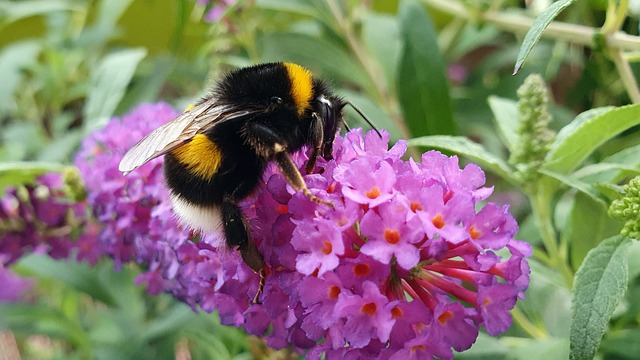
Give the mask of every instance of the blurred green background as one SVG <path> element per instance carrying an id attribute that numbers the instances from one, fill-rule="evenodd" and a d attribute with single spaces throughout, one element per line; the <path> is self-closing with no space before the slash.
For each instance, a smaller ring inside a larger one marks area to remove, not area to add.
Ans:
<path id="1" fill-rule="evenodd" d="M 608 48 L 591 41 L 592 33 L 578 34 L 591 45 L 562 38 L 552 31 L 532 49 L 521 72 L 511 76 L 522 40 L 533 20 L 551 1 L 427 0 L 386 1 L 320 0 L 195 1 L 113 0 L 1 0 L 0 11 L 0 189 L 28 180 L 25 162 L 35 164 L 33 174 L 72 161 L 81 140 L 114 116 L 124 114 L 140 103 L 166 101 L 180 109 L 202 95 L 225 70 L 262 62 L 293 61 L 311 69 L 315 75 L 333 82 L 339 93 L 364 110 L 377 126 L 390 132 L 393 141 L 431 135 L 464 135 L 498 156 L 508 156 L 493 123 L 496 116 L 511 116 L 517 89 L 529 73 L 541 73 L 552 92 L 553 129 L 560 129 L 584 110 L 609 105 L 617 106 L 631 103 L 629 92 Z M 37 295 L 22 308 L 0 306 L 0 326 L 7 328 L 0 339 L 0 353 L 16 348 L 26 359 L 157 359 L 296 358 L 294 351 L 271 351 L 258 339 L 250 338 L 235 329 L 220 327 L 214 315 L 197 314 L 169 296 L 151 297 L 132 283 L 139 270 L 130 264 L 117 273 L 108 259 L 93 267 L 71 262 L 62 263 L 38 256 L 28 256 L 13 268 L 38 280 Z M 568 324 L 555 323 L 554 313 L 542 310 L 558 296 L 566 300 L 567 287 L 558 286 L 551 270 L 541 268 L 537 292 L 532 288 L 533 309 L 541 314 L 532 321 L 550 330 L 548 339 L 528 339 L 517 327 L 502 340 L 481 336 L 477 344 L 460 359 L 527 358 L 527 351 L 538 347 L 554 356 L 565 353 L 566 340 L 553 334 L 566 334 Z M 598 30 L 607 18 L 607 0 L 578 1 L 562 13 L 558 20 Z M 509 202 L 522 225 L 521 236 L 536 245 L 541 240 L 530 218 L 526 197 L 498 178 L 492 178 L 501 200 Z M 631 130 L 608 143 L 594 155 L 596 159 L 640 143 L 637 133 Z M 631 3 L 619 29 L 638 36 L 638 1 Z M 640 50 L 631 44 L 628 61 L 637 75 Z M 608 345 L 605 358 L 631 358 L 614 345 Z M 354 113 L 347 114 L 350 127 L 367 126 Z M 111 302 L 95 298 L 95 287 L 106 293 Z M 412 148 L 409 155 L 418 156 L 424 149 Z M 555 311 L 568 310 L 565 302 Z M 568 212 L 570 204 L 557 210 Z"/>

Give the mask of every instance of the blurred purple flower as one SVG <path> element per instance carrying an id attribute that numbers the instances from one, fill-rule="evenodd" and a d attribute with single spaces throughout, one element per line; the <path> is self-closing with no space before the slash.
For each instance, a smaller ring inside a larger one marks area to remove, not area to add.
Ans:
<path id="1" fill-rule="evenodd" d="M 198 5 L 207 8 L 206 13 L 204 16 L 204 20 L 209 23 L 213 23 L 218 21 L 223 15 L 227 8 L 235 4 L 237 0 L 196 0 Z"/>
<path id="2" fill-rule="evenodd" d="M 384 133 L 381 140 L 373 131 L 363 136 L 357 129 L 335 139 L 333 160 L 320 159 L 315 173 L 304 176 L 311 191 L 334 204 L 333 208 L 311 202 L 302 193 L 294 193 L 274 164 L 265 172 L 263 186 L 241 205 L 250 220 L 253 236 L 269 268 L 261 304 L 252 304 L 260 278 L 243 263 L 237 252 L 226 249 L 220 234 L 197 235 L 179 227 L 168 204 L 168 193 L 162 179 L 161 160 L 156 159 L 123 178 L 116 168 L 124 152 L 145 134 L 178 114 L 166 104 L 143 105 L 121 119 L 115 119 L 84 142 L 76 162 L 87 183 L 88 203 L 103 226 L 98 237 L 100 246 L 119 262 L 134 260 L 146 264 L 148 271 L 137 279 L 147 284 L 149 293 L 168 292 L 191 306 L 209 312 L 217 310 L 224 324 L 243 327 L 247 332 L 266 337 L 270 347 L 292 346 L 308 351 L 308 358 L 376 357 L 397 358 L 452 358 L 452 348 L 459 352 L 472 346 L 482 325 L 492 336 L 503 332 L 512 324 L 509 312 L 528 287 L 530 245 L 513 239 L 518 228 L 507 207 L 488 203 L 478 212 L 475 208 L 491 194 L 492 189 L 483 187 L 485 180 L 483 171 L 473 163 L 460 169 L 457 158 L 430 151 L 422 156 L 422 163 L 401 160 L 407 147 L 403 141 L 388 149 L 389 134 Z M 292 156 L 301 169 L 307 158 L 303 151 Z M 496 253 L 511 253 L 506 259 Z"/>
<path id="3" fill-rule="evenodd" d="M 447 69 L 447 76 L 452 83 L 459 84 L 463 84 L 466 80 L 469 74 L 469 70 L 466 65 L 458 64 L 451 64 Z"/>
<path id="4" fill-rule="evenodd" d="M 43 252 L 56 259 L 67 258 L 75 246 L 73 232 L 85 222 L 85 204 L 81 202 L 74 202 L 66 195 L 61 173 L 50 173 L 37 177 L 33 183 L 20 187 L 8 188 L 0 202 L 0 264 L 10 265 L 26 254 L 33 252 Z"/>
<path id="5" fill-rule="evenodd" d="M 33 284 L 32 280 L 26 279 L 17 275 L 0 263 L 0 285 L 0 303 L 7 302 L 14 302 L 22 300 L 24 297 L 26 292 L 30 290 Z"/>

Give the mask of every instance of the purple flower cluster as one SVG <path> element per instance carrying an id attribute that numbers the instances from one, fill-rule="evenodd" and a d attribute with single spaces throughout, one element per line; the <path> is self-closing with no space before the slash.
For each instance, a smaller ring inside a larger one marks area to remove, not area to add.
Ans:
<path id="1" fill-rule="evenodd" d="M 504 332 L 512 324 L 509 312 L 528 286 L 530 245 L 514 239 L 518 226 L 507 207 L 489 203 L 476 210 L 493 190 L 483 187 L 486 178 L 479 167 L 472 164 L 460 169 L 457 158 L 431 151 L 422 155 L 422 163 L 401 160 L 407 147 L 403 141 L 388 149 L 388 133 L 381 140 L 374 132 L 363 136 L 357 129 L 335 140 L 333 161 L 320 160 L 315 173 L 304 176 L 309 189 L 319 197 L 333 202 L 333 207 L 317 204 L 292 189 L 274 165 L 265 174 L 263 187 L 242 205 L 251 223 L 252 234 L 269 268 L 261 304 L 250 302 L 257 290 L 260 277 L 248 268 L 235 251 L 226 250 L 221 234 L 198 235 L 179 227 L 169 206 L 168 193 L 162 179 L 161 160 L 155 160 L 123 178 L 116 168 L 123 153 L 145 134 L 177 114 L 167 104 L 142 105 L 124 118 L 115 120 L 85 141 L 76 161 L 87 184 L 88 202 L 103 227 L 98 237 L 99 247 L 122 263 L 134 259 L 147 265 L 147 272 L 139 277 L 151 293 L 165 291 L 196 308 L 209 312 L 217 310 L 223 323 L 244 328 L 247 332 L 266 337 L 269 345 L 278 349 L 290 345 L 308 352 L 309 358 L 318 358 L 324 353 L 327 359 L 380 357 L 390 359 L 452 357 L 452 350 L 461 351 L 470 348 L 482 325 L 491 336 Z M 293 156 L 301 170 L 307 156 L 302 151 Z"/>
<path id="2" fill-rule="evenodd" d="M 333 202 L 333 208 L 315 205 L 299 193 L 293 193 L 277 170 L 265 177 L 266 191 L 260 192 L 251 205 L 254 235 L 272 271 L 265 286 L 265 305 L 255 305 L 248 311 L 261 314 L 263 325 L 257 330 L 281 326 L 287 341 L 303 348 L 312 348 L 312 358 L 323 352 L 330 358 L 378 356 L 397 359 L 438 357 L 445 359 L 452 357 L 452 348 L 458 351 L 468 349 L 476 339 L 481 324 L 491 336 L 503 333 L 511 324 L 510 311 L 528 286 L 529 267 L 525 260 L 532 252 L 527 243 L 513 239 L 518 228 L 507 207 L 489 203 L 476 212 L 476 204 L 491 195 L 492 189 L 482 187 L 485 181 L 484 172 L 473 163 L 460 170 L 457 159 L 431 150 L 422 156 L 422 164 L 401 159 L 406 149 L 403 141 L 388 150 L 388 133 L 381 139 L 372 131 L 363 137 L 357 130 L 336 138 L 334 160 L 321 164 L 317 174 L 306 175 L 305 180 L 316 196 Z M 503 259 L 495 252 L 507 249 L 511 257 Z"/>
<path id="3" fill-rule="evenodd" d="M 61 174 L 51 173 L 37 177 L 34 182 L 25 186 L 9 188 L 0 200 L 0 285 L 0 302 L 15 301 L 22 299 L 24 293 L 32 287 L 32 281 L 17 275 L 10 270 L 9 266 L 19 260 L 22 256 L 32 253 L 43 253 L 57 259 L 66 258 L 73 254 L 82 254 L 78 246 L 84 243 L 84 239 L 91 237 L 90 232 L 80 233 L 86 222 L 85 204 L 81 202 L 74 202 L 67 195 Z"/>
<path id="4" fill-rule="evenodd" d="M 46 253 L 56 259 L 65 258 L 69 256 L 71 249 L 75 247 L 75 230 L 84 223 L 85 204 L 71 201 L 66 195 L 61 174 L 51 173 L 37 178 L 34 183 L 21 187 L 9 188 L 0 201 L 0 264 L 7 266 L 15 262 L 22 256 L 33 252 Z"/>

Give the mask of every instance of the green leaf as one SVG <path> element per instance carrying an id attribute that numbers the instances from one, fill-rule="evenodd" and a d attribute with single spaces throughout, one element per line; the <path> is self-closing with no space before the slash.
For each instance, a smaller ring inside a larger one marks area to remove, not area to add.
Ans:
<path id="1" fill-rule="evenodd" d="M 37 160 L 45 162 L 57 162 L 68 161 L 72 156 L 74 154 L 84 137 L 83 133 L 78 129 L 68 130 L 66 134 L 52 140 L 45 148 L 41 149 L 37 156 Z"/>
<path id="2" fill-rule="evenodd" d="M 532 25 L 529 29 L 520 48 L 514 70 L 513 75 L 517 74 L 531 50 L 539 40 L 543 32 L 550 23 L 568 6 L 576 0 L 560 0 L 555 2 L 541 13 L 534 21 Z"/>
<path id="3" fill-rule="evenodd" d="M 0 79 L 2 79 L 2 86 L 0 86 L 0 115 L 9 112 L 11 105 L 11 98 L 22 77 L 22 71 L 33 64 L 36 60 L 42 45 L 35 41 L 23 41 L 21 42 L 15 42 L 8 45 L 4 48 L 0 54 Z"/>
<path id="4" fill-rule="evenodd" d="M 97 67 L 95 71 L 91 74 L 90 87 L 84 112 L 85 122 L 85 133 L 103 127 L 113 114 L 118 104 L 123 97 L 137 67 L 139 62 L 143 59 L 147 52 L 142 48 L 125 50 L 107 55 Z"/>
<path id="5" fill-rule="evenodd" d="M 622 186 L 617 185 L 609 183 L 596 183 L 592 186 L 599 191 L 602 197 L 606 198 L 608 203 L 620 198 L 622 195 Z"/>
<path id="6" fill-rule="evenodd" d="M 607 207 L 602 205 L 583 193 L 576 194 L 569 220 L 562 233 L 563 242 L 569 245 L 571 253 L 571 262 L 574 268 L 578 268 L 582 262 L 588 251 L 597 246 L 602 240 L 620 233 L 622 224 L 618 221 L 608 216 Z"/>
<path id="7" fill-rule="evenodd" d="M 630 245 L 627 252 L 628 256 L 629 264 L 629 278 L 635 280 L 640 274 L 640 241 L 633 241 Z M 633 286 L 634 293 L 640 293 L 640 287 L 636 282 Z M 632 313 L 636 314 L 640 313 L 640 302 L 638 302 L 633 305 L 636 309 L 639 309 Z"/>
<path id="8" fill-rule="evenodd" d="M 375 86 L 367 74 L 355 60 L 353 56 L 347 52 L 342 47 L 323 39 L 306 34 L 286 33 L 269 33 L 259 39 L 262 48 L 261 57 L 262 62 L 283 61 L 290 61 L 298 63 L 315 71 L 319 72 L 330 80 L 339 80 L 358 85 L 371 93 L 375 93 Z"/>
<path id="9" fill-rule="evenodd" d="M 633 145 L 635 146 L 624 147 L 619 151 L 603 159 L 601 162 L 624 164 L 634 165 L 636 166 L 640 165 L 640 157 L 638 157 L 638 153 L 640 153 L 640 145 Z"/>
<path id="10" fill-rule="evenodd" d="M 567 359 L 569 354 L 568 345 L 568 341 L 566 338 L 552 337 L 541 339 L 525 339 L 517 342 L 515 348 L 510 353 L 511 356 L 506 359 L 530 360 L 551 359 Z"/>
<path id="11" fill-rule="evenodd" d="M 595 149 L 617 135 L 634 126 L 640 124 L 640 103 L 617 108 L 598 108 L 589 110 L 579 115 L 559 132 L 545 160 L 544 168 L 559 173 L 565 174 L 569 173 L 579 166 Z"/>
<path id="12" fill-rule="evenodd" d="M 556 271 L 534 259 L 529 259 L 529 264 L 531 269 L 530 278 L 531 279 L 526 298 L 518 303 L 517 306 L 525 315 L 530 321 L 544 329 L 550 336 L 567 338 L 570 331 L 570 321 L 571 295 L 562 276 Z"/>
<path id="13" fill-rule="evenodd" d="M 607 338 L 602 341 L 601 348 L 602 351 L 615 356 L 603 358 L 636 359 L 640 353 L 640 329 L 634 328 L 636 329 L 629 329 L 615 332 L 615 333 L 607 336 Z"/>
<path id="14" fill-rule="evenodd" d="M 96 27 L 101 29 L 113 32 L 119 20 L 127 9 L 131 4 L 133 0 L 101 0 L 99 3 L 99 9 L 96 21 Z"/>
<path id="15" fill-rule="evenodd" d="M 201 355 L 193 358 L 202 358 L 226 360 L 237 359 L 237 357 L 232 356 L 225 343 L 219 338 L 215 336 L 210 336 L 209 334 L 195 333 L 189 336 L 194 342 L 193 355 L 197 354 Z"/>
<path id="16" fill-rule="evenodd" d="M 32 159 L 34 155 L 46 147 L 47 141 L 42 129 L 39 125 L 34 122 L 19 121 L 8 123 L 2 127 L 0 134 L 0 141 L 2 148 L 1 161 L 22 161 L 26 159 Z M 30 141 L 24 141 L 24 139 L 30 139 Z"/>
<path id="17" fill-rule="evenodd" d="M 3 194 L 6 187 L 26 184 L 34 181 L 40 175 L 51 172 L 61 172 L 65 167 L 65 165 L 59 163 L 43 162 L 2 162 L 0 165 L 0 195 Z"/>
<path id="18" fill-rule="evenodd" d="M 470 349 L 460 353 L 455 353 L 455 359 L 460 360 L 473 360 L 496 359 L 505 359 L 508 353 L 508 347 L 496 338 L 480 332 L 474 344 Z"/>
<path id="19" fill-rule="evenodd" d="M 313 6 L 302 1 L 298 0 L 257 0 L 255 6 L 259 8 L 277 11 L 280 12 L 289 12 L 297 14 L 311 17 L 315 17 L 318 15 Z"/>
<path id="20" fill-rule="evenodd" d="M 491 96 L 487 99 L 494 116 L 494 121 L 500 137 L 511 153 L 517 145 L 519 137 L 517 131 L 519 120 L 519 114 L 517 105 L 517 101 L 510 99 L 495 96 Z"/>
<path id="21" fill-rule="evenodd" d="M 387 84 L 393 84 L 397 77 L 398 65 L 402 48 L 400 37 L 400 28 L 396 18 L 392 16 L 378 13 L 366 12 L 362 19 L 362 39 L 365 45 L 375 57 L 383 74 Z"/>
<path id="22" fill-rule="evenodd" d="M 30 1 L 4 1 L 0 2 L 0 13 L 2 16 L 0 23 L 0 28 L 12 22 L 28 17 L 40 15 L 45 15 L 57 11 L 82 10 L 82 6 L 71 1 L 55 0 L 34 0 Z"/>
<path id="23" fill-rule="evenodd" d="M 618 173 L 622 171 L 631 173 L 636 174 L 640 172 L 640 168 L 636 166 L 627 165 L 618 163 L 613 163 L 601 162 L 585 166 L 575 171 L 573 174 L 576 178 L 588 178 L 597 177 L 601 182 L 606 180 L 600 179 L 601 178 L 611 179 L 614 177 L 612 173 Z M 593 182 L 590 178 L 589 180 L 589 182 Z"/>
<path id="24" fill-rule="evenodd" d="M 456 133 L 456 126 L 454 121 L 448 83 L 445 73 L 446 67 L 438 46 L 437 36 L 430 17 L 423 7 L 415 0 L 402 0 L 400 5 L 398 13 L 404 47 L 399 66 L 397 84 L 397 90 L 402 112 L 406 123 L 411 133 L 416 136 L 443 134 L 452 135 Z"/>
<path id="25" fill-rule="evenodd" d="M 63 282 L 101 302 L 107 305 L 111 305 L 115 304 L 114 298 L 110 293 L 109 289 L 103 287 L 100 281 L 93 277 L 88 264 L 71 261 L 56 261 L 47 256 L 41 255 L 30 255 L 21 259 L 18 264 L 21 271 L 24 271 L 44 279 L 55 279 Z"/>
<path id="26" fill-rule="evenodd" d="M 17 333 L 23 332 L 29 334 L 36 333 L 49 336 L 56 338 L 61 338 L 75 344 L 79 344 L 86 341 L 86 335 L 83 335 L 83 330 L 79 324 L 71 319 L 67 318 L 60 310 L 37 305 L 16 303 L 0 303 L 0 328 L 8 328 Z"/>
<path id="27" fill-rule="evenodd" d="M 482 146 L 464 137 L 446 136 L 426 136 L 412 139 L 408 141 L 408 146 L 423 146 L 429 148 L 434 148 L 441 149 L 464 156 L 481 166 L 484 170 L 488 170 L 493 172 L 505 180 L 515 184 L 519 183 L 518 179 L 514 176 L 515 171 L 508 163 L 489 152 Z"/>
<path id="28" fill-rule="evenodd" d="M 372 121 L 377 128 L 384 129 L 389 132 L 392 140 L 400 139 L 401 135 L 396 125 L 388 114 L 387 114 L 374 102 L 367 97 L 358 92 L 355 92 L 348 89 L 337 89 L 338 95 L 342 96 L 354 104 L 364 112 Z M 355 110 L 350 107 L 345 107 L 345 118 L 350 128 L 361 127 L 368 130 L 370 127 Z"/>
<path id="29" fill-rule="evenodd" d="M 575 175 L 579 177 L 584 177 L 586 181 L 593 183 L 598 182 L 618 183 L 625 178 L 637 175 L 640 170 L 640 158 L 638 155 L 640 152 L 640 144 L 634 146 L 626 147 L 616 153 L 599 160 L 599 162 L 585 166 L 575 171 Z"/>
<path id="30" fill-rule="evenodd" d="M 623 296 L 627 286 L 628 268 L 626 250 L 630 242 L 629 238 L 618 235 L 605 240 L 597 247 L 590 251 L 576 274 L 572 300 L 572 317 L 570 339 L 570 359 L 574 360 L 593 359 L 609 323 L 610 318 L 614 310 Z"/>
<path id="31" fill-rule="evenodd" d="M 145 341 L 153 341 L 177 332 L 186 325 L 193 320 L 194 313 L 192 309 L 180 303 L 174 303 L 171 307 L 167 309 L 147 323 L 147 329 L 142 335 Z"/>
<path id="32" fill-rule="evenodd" d="M 157 101 L 160 92 L 165 84 L 167 79 L 171 72 L 175 70 L 175 60 L 168 56 L 160 56 L 153 59 L 153 63 L 149 72 L 141 79 L 135 82 L 125 98 L 121 101 L 116 109 L 116 113 L 125 113 L 137 105 L 146 102 L 152 102 Z"/>
<path id="33" fill-rule="evenodd" d="M 575 189 L 583 193 L 588 196 L 594 201 L 602 206 L 602 207 L 607 208 L 608 205 L 600 198 L 600 194 L 592 185 L 577 178 L 572 176 L 568 176 L 544 169 L 539 169 L 539 172 L 563 183 L 571 188 Z"/>

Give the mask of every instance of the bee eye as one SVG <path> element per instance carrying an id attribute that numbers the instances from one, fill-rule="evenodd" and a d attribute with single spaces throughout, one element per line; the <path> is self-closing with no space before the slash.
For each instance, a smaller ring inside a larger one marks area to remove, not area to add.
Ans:
<path id="1" fill-rule="evenodd" d="M 316 100 L 318 103 L 318 114 L 323 122 L 324 136 L 323 149 L 322 153 L 325 158 L 330 157 L 332 150 L 332 146 L 335 135 L 339 128 L 340 123 L 338 118 L 339 114 L 336 113 L 332 101 L 331 101 L 321 94 Z"/>
<path id="2" fill-rule="evenodd" d="M 273 105 L 281 105 L 283 102 L 282 98 L 275 96 L 271 98 L 271 101 Z"/>

